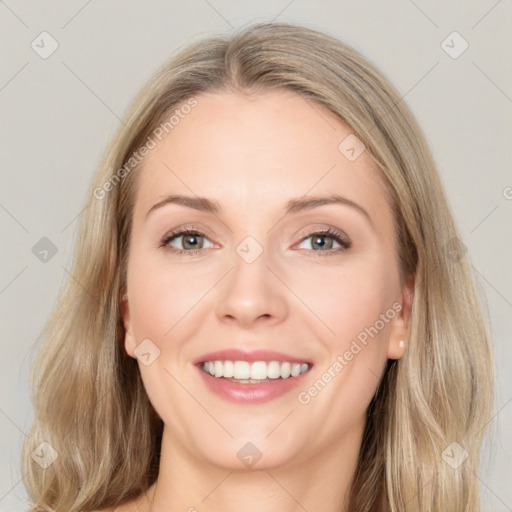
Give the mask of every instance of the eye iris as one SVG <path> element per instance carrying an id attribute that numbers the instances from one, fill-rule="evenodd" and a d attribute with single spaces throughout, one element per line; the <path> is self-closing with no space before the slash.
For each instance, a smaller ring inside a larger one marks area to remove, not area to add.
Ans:
<path id="1" fill-rule="evenodd" d="M 327 249 L 331 249 L 332 247 L 332 239 L 330 236 L 324 235 L 318 235 L 313 237 L 312 246 L 314 249 L 316 245 L 321 248 L 325 248 L 327 245 Z M 326 238 L 330 239 L 330 243 L 324 241 L 323 243 L 318 241 Z"/>
<path id="2" fill-rule="evenodd" d="M 183 247 L 185 248 L 189 248 L 194 249 L 201 245 L 202 248 L 202 244 L 199 244 L 198 240 L 199 236 L 192 234 L 188 234 L 190 235 L 183 235 Z M 187 243 L 189 242 L 186 241 L 191 239 L 195 241 L 196 242 L 192 242 L 192 244 Z"/>

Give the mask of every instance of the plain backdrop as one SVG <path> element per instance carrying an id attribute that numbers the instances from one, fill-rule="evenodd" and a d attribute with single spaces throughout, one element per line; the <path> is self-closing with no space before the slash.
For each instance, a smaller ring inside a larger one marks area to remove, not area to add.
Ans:
<path id="1" fill-rule="evenodd" d="M 512 4 L 511 0 L 441 1 L 402 0 L 358 1 L 267 0 L 230 2 L 226 0 L 152 1 L 73 0 L 46 2 L 8 0 L 0 2 L 0 24 L 2 63 L 0 70 L 1 139 L 0 224 L 2 243 L 0 266 L 1 352 L 0 365 L 0 510 L 5 512 L 29 510 L 19 468 L 20 448 L 32 417 L 28 378 L 34 355 L 34 342 L 50 313 L 70 267 L 76 226 L 92 175 L 130 100 L 158 66 L 179 48 L 210 34 L 225 33 L 250 22 L 271 20 L 300 23 L 334 35 L 358 49 L 388 76 L 416 115 L 427 136 L 473 268 L 495 344 L 497 379 L 497 392 L 491 437 L 486 441 L 481 473 L 483 510 L 495 512 L 512 511 L 512 330 L 512 155 L 510 151 L 512 140 Z M 48 242 L 54 246 L 44 261 L 37 249 Z"/>

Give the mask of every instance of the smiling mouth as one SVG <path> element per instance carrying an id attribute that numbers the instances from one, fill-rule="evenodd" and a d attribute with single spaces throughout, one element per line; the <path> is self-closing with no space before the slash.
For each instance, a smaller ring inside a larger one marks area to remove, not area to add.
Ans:
<path id="1" fill-rule="evenodd" d="M 298 363 L 275 361 L 256 361 L 251 363 L 247 361 L 215 360 L 217 361 L 206 361 L 201 363 L 201 367 L 204 372 L 216 378 L 222 378 L 234 382 L 246 384 L 255 384 L 267 382 L 278 379 L 291 379 L 307 372 L 313 366 L 309 363 Z"/>

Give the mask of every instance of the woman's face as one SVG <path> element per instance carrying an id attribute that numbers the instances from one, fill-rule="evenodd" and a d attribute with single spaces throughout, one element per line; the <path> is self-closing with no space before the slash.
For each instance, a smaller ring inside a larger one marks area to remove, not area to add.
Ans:
<path id="1" fill-rule="evenodd" d="M 274 91 L 250 97 L 233 92 L 197 95 L 197 103 L 147 155 L 137 183 L 127 276 L 128 304 L 124 304 L 125 346 L 128 355 L 137 358 L 148 397 L 163 420 L 174 447 L 203 462 L 227 468 L 288 466 L 360 442 L 366 410 L 389 358 L 400 358 L 404 350 L 398 342 L 407 340 L 408 296 L 400 285 L 393 217 L 370 157 L 348 127 L 322 107 L 288 91 Z M 326 202 L 333 197 L 345 198 L 338 202 Z"/>

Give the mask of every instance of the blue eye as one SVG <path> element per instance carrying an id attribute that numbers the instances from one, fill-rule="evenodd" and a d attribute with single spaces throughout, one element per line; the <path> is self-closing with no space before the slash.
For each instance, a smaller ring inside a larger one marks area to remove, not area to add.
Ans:
<path id="1" fill-rule="evenodd" d="M 164 247 L 176 254 L 196 255 L 205 249 L 203 239 L 208 240 L 203 232 L 193 229 L 185 229 L 168 234 L 160 243 L 160 247 Z M 314 256 L 327 256 L 334 255 L 349 249 L 352 245 L 351 241 L 340 233 L 332 229 L 315 232 L 302 239 L 301 243 L 308 239 L 312 239 L 310 251 L 314 253 Z M 181 238 L 183 249 L 173 247 L 171 243 Z M 339 244 L 340 248 L 333 247 L 333 242 Z M 315 251 L 315 247 L 320 249 Z M 333 240 L 330 242 L 325 240 Z"/>
<path id="2" fill-rule="evenodd" d="M 202 238 L 206 238 L 204 234 L 198 231 L 189 229 L 185 229 L 168 235 L 162 241 L 161 246 L 170 248 L 174 252 L 178 254 L 198 254 L 203 248 Z M 188 247 L 191 249 L 177 249 L 171 246 L 170 243 L 180 238 L 183 238 L 182 243 L 184 247 Z"/>
<path id="3" fill-rule="evenodd" d="M 311 243 L 312 251 L 315 253 L 314 256 L 330 256 L 347 250 L 352 246 L 351 241 L 344 237 L 339 233 L 333 229 L 329 229 L 324 231 L 315 232 L 303 239 L 301 243 L 308 239 L 312 239 Z M 324 242 L 330 239 L 341 246 L 338 248 L 333 248 L 333 242 Z M 320 250 L 314 250 L 313 247 L 320 247 Z"/>

